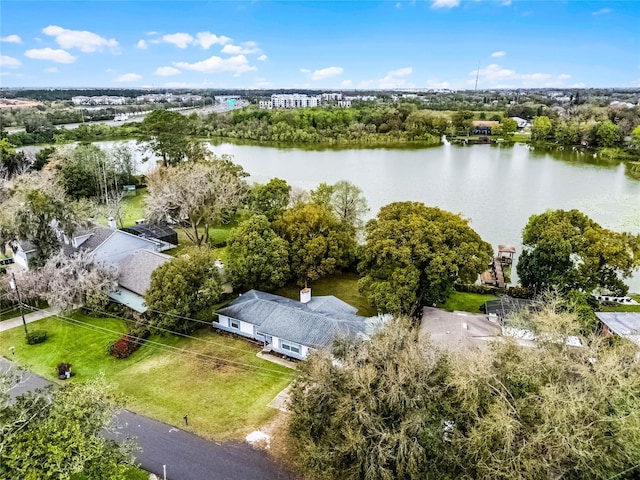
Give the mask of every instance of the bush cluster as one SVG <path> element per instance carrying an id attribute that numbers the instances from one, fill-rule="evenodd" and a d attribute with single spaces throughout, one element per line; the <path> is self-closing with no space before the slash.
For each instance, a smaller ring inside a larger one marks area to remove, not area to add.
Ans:
<path id="1" fill-rule="evenodd" d="M 44 330 L 32 330 L 34 331 L 30 331 L 27 335 L 27 342 L 29 345 L 33 345 L 38 344 L 44 342 L 47 338 L 47 332 Z"/>
<path id="2" fill-rule="evenodd" d="M 516 286 L 505 288 L 500 288 L 490 285 L 456 284 L 454 286 L 454 290 L 465 293 L 489 294 L 494 295 L 508 295 L 512 297 L 529 299 L 534 297 L 534 292 L 530 289 L 518 286 Z"/>
<path id="3" fill-rule="evenodd" d="M 123 359 L 128 357 L 140 348 L 140 347 L 150 335 L 150 331 L 144 327 L 136 326 L 131 329 L 130 333 L 124 335 L 117 340 L 108 344 L 108 353 L 116 358 Z"/>

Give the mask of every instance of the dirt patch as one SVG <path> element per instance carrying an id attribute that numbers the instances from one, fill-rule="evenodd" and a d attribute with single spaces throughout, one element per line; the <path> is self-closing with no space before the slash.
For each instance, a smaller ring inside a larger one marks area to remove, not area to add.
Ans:
<path id="1" fill-rule="evenodd" d="M 30 101 L 14 99 L 8 99 L 0 98 L 0 109 L 24 108 L 33 107 L 38 106 L 43 104 L 40 102 L 34 101 Z"/>

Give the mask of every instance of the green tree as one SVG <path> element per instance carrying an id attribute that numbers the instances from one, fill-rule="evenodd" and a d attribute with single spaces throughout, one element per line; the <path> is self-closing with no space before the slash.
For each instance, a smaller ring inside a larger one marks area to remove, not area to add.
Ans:
<path id="1" fill-rule="evenodd" d="M 326 208 L 331 209 L 331 199 L 333 195 L 334 191 L 334 186 L 328 184 L 323 182 L 318 185 L 318 187 L 310 192 L 310 197 L 312 202 L 322 206 Z"/>
<path id="2" fill-rule="evenodd" d="M 601 147 L 606 147 L 610 148 L 619 146 L 622 140 L 618 126 L 609 120 L 597 124 L 595 134 L 597 145 Z"/>
<path id="3" fill-rule="evenodd" d="M 614 294 L 624 294 L 629 288 L 623 283 L 639 265 L 638 238 L 628 234 L 614 232 L 604 228 L 578 210 L 553 210 L 537 215 L 532 215 L 523 231 L 523 250 L 517 265 L 517 272 L 523 286 L 539 290 L 556 287 L 563 291 L 575 289 L 590 293 L 597 288 L 602 288 Z"/>
<path id="4" fill-rule="evenodd" d="M 196 324 L 186 318 L 208 321 L 213 317 L 215 305 L 220 301 L 222 293 L 222 282 L 219 269 L 216 265 L 216 258 L 209 249 L 196 247 L 160 266 L 152 273 L 150 286 L 145 295 L 145 302 L 150 310 L 153 324 L 159 327 L 180 332 L 188 332 L 195 329 Z"/>
<path id="5" fill-rule="evenodd" d="M 416 202 L 396 202 L 383 207 L 376 218 L 368 222 L 366 229 L 366 242 L 361 252 L 361 259 L 358 269 L 361 274 L 359 287 L 370 303 L 383 312 L 415 314 L 421 305 L 445 301 L 457 280 L 468 283 L 475 283 L 478 274 L 485 270 L 492 255 L 492 248 L 468 225 L 468 221 L 455 214 Z"/>
<path id="6" fill-rule="evenodd" d="M 38 151 L 35 155 L 35 161 L 33 167 L 36 170 L 42 170 L 46 165 L 49 161 L 52 156 L 56 153 L 56 148 L 49 146 L 50 147 L 45 147 Z"/>
<path id="7" fill-rule="evenodd" d="M 531 136 L 533 141 L 542 141 L 547 140 L 552 131 L 553 126 L 549 117 L 545 116 L 538 116 L 533 119 L 531 130 Z"/>
<path id="8" fill-rule="evenodd" d="M 454 112 L 452 116 L 452 124 L 456 130 L 463 130 L 467 131 L 471 129 L 472 126 L 473 112 L 466 110 L 459 110 Z"/>
<path id="9" fill-rule="evenodd" d="M 636 126 L 638 127 L 635 127 L 631 134 L 631 147 L 636 150 L 640 150 L 640 125 Z"/>
<path id="10" fill-rule="evenodd" d="M 247 202 L 251 211 L 256 214 L 266 216 L 269 221 L 273 221 L 277 217 L 286 209 L 289 202 L 291 188 L 286 181 L 278 178 L 274 178 L 264 185 L 258 184 L 254 185 L 249 191 L 247 198 Z"/>
<path id="11" fill-rule="evenodd" d="M 495 134 L 505 139 L 509 140 L 513 138 L 513 134 L 517 131 L 518 126 L 516 121 L 508 117 L 504 117 L 500 122 L 500 124 L 496 130 Z"/>
<path id="12" fill-rule="evenodd" d="M 267 218 L 262 215 L 256 215 L 241 223 L 237 229 L 232 230 L 228 243 L 228 259 L 227 266 L 230 277 L 234 285 L 242 289 L 257 289 L 270 291 L 285 285 L 290 276 L 288 243 L 274 232 Z"/>
<path id="13" fill-rule="evenodd" d="M 330 205 L 334 214 L 343 222 L 355 228 L 360 228 L 363 223 L 363 217 L 369 210 L 366 198 L 363 195 L 361 189 L 352 183 L 345 180 L 341 180 L 336 183 L 331 190 L 333 190 L 330 201 Z"/>
<path id="14" fill-rule="evenodd" d="M 447 365 L 446 356 L 438 353 L 430 344 L 420 339 L 407 320 L 394 322 L 374 335 L 370 341 L 346 345 L 334 350 L 335 358 L 324 352 L 312 355 L 308 360 L 300 365 L 300 373 L 291 390 L 291 415 L 290 430 L 307 471 L 319 479 L 374 480 L 448 478 L 446 473 L 454 464 L 442 433 L 442 420 L 448 409 L 445 402 Z"/>
<path id="15" fill-rule="evenodd" d="M 311 203 L 296 205 L 283 213 L 273 225 L 275 230 L 288 244 L 291 271 L 300 285 L 304 285 L 309 281 L 314 281 L 324 276 L 338 272 L 352 264 L 354 260 L 356 247 L 354 231 L 351 227 L 342 223 L 328 210 L 320 205 Z"/>
<path id="16" fill-rule="evenodd" d="M 191 137 L 192 126 L 189 118 L 175 111 L 163 110 L 155 110 L 147 115 L 140 125 L 141 136 L 140 141 L 148 145 L 154 153 L 162 158 L 163 165 L 168 166 L 176 165 L 187 159 L 198 159 L 203 153 L 198 141 Z"/>
<path id="17" fill-rule="evenodd" d="M 535 347 L 524 347 L 511 340 L 493 342 L 485 354 L 456 358 L 447 387 L 451 395 L 452 447 L 463 472 L 458 478 L 496 479 L 500 480 L 552 478 L 574 479 L 636 478 L 640 462 L 640 364 L 633 359 L 636 353 L 632 345 L 607 346 L 606 341 L 593 336 L 584 341 L 581 349 L 566 345 L 568 336 L 578 334 L 581 326 L 575 315 L 548 303 L 539 313 L 526 314 L 521 322 L 538 337 Z"/>
<path id="18" fill-rule="evenodd" d="M 66 385 L 54 391 L 41 391 L 19 396 L 16 402 L 9 402 L 8 388 L 16 384 L 5 372 L 0 380 L 0 426 L 0 478 L 33 480 L 50 479 L 67 479 L 126 480 L 129 467 L 128 462 L 133 462 L 131 442 L 116 443 L 105 438 L 104 432 L 117 430 L 113 421 L 115 417 L 114 398 L 103 379 Z"/>
<path id="19" fill-rule="evenodd" d="M 30 166 L 30 162 L 26 157 L 23 152 L 17 152 L 14 145 L 13 145 L 5 138 L 0 139 L 0 178 L 5 179 L 10 179 L 28 170 Z"/>

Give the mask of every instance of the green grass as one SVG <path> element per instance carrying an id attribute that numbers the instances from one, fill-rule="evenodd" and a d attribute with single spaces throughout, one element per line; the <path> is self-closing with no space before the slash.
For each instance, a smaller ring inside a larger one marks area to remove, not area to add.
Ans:
<path id="1" fill-rule="evenodd" d="M 607 312 L 640 312 L 640 305 L 625 305 L 619 304 L 621 305 L 609 306 L 603 306 L 605 305 L 600 306 L 600 311 Z M 639 302 L 640 302 L 640 294 L 629 294 L 630 297 Z"/>
<path id="2" fill-rule="evenodd" d="M 125 197 L 124 201 L 123 216 L 123 225 L 126 227 L 135 225 L 135 221 L 142 218 L 145 218 L 144 210 L 145 206 L 145 199 L 147 196 L 146 188 L 136 190 L 136 195 L 132 195 Z"/>
<path id="3" fill-rule="evenodd" d="M 466 293 L 454 291 L 444 304 L 440 304 L 437 306 L 451 312 L 454 311 L 463 311 L 475 313 L 481 313 L 483 304 L 488 301 L 497 299 L 497 297 L 492 295 L 484 294 Z"/>
<path id="4" fill-rule="evenodd" d="M 367 316 L 375 316 L 378 312 L 374 307 L 370 306 L 364 297 L 358 290 L 358 275 L 353 273 L 345 273 L 331 276 L 316 281 L 309 285 L 312 290 L 312 295 L 319 296 L 328 295 L 332 295 L 346 302 L 354 307 L 358 308 L 358 315 Z M 273 293 L 296 300 L 300 299 L 300 287 L 294 284 L 277 290 Z"/>
<path id="5" fill-rule="evenodd" d="M 17 363 L 51 380 L 55 380 L 57 363 L 70 362 L 75 375 L 71 381 L 84 381 L 104 372 L 108 381 L 123 397 L 127 408 L 184 429 L 183 415 L 188 414 L 190 420 L 188 429 L 200 435 L 217 440 L 241 439 L 273 418 L 278 411 L 266 406 L 291 380 L 293 371 L 255 357 L 258 349 L 242 339 L 217 333 L 206 327 L 194 334 L 195 340 L 171 335 L 164 336 L 152 335 L 150 341 L 176 347 L 192 353 L 171 352 L 149 343 L 144 345 L 128 359 L 116 359 L 107 354 L 107 345 L 125 331 L 124 321 L 108 318 L 98 319 L 77 312 L 71 317 L 88 324 L 81 327 L 53 317 L 32 324 L 31 328 L 46 329 L 49 338 L 42 344 L 30 346 L 25 343 L 22 329 L 13 329 L 0 334 L 0 355 L 11 357 L 9 347 L 15 346 L 15 359 Z M 194 353 L 222 358 L 228 362 L 242 363 L 242 367 L 214 360 L 209 357 L 196 357 Z M 98 330 L 94 327 L 101 327 L 116 333 Z"/>

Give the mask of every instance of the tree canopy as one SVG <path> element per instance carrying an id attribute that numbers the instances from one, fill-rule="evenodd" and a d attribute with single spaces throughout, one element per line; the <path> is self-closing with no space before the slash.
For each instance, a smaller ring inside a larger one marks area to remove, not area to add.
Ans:
<path id="1" fill-rule="evenodd" d="M 244 289 L 257 289 L 270 291 L 285 285 L 290 276 L 288 243 L 274 232 L 266 217 L 262 215 L 256 215 L 241 223 L 236 229 L 232 230 L 228 243 L 228 258 L 227 267 L 234 286 Z"/>
<path id="2" fill-rule="evenodd" d="M 200 143 L 191 137 L 193 127 L 189 118 L 175 111 L 163 110 L 155 110 L 144 118 L 140 125 L 141 142 L 146 143 L 154 153 L 162 158 L 163 166 L 174 166 L 187 159 L 192 160 L 201 160 L 203 152 Z"/>
<path id="3" fill-rule="evenodd" d="M 567 337 L 579 333 L 580 325 L 575 315 L 550 302 L 520 319 L 538 336 L 536 346 L 523 346 L 506 337 L 472 353 L 446 353 L 412 330 L 408 321 L 393 321 L 366 342 L 336 344 L 332 352 L 314 352 L 300 368 L 300 373 L 292 387 L 290 433 L 295 439 L 305 470 L 315 478 L 331 478 L 380 480 L 405 479 L 522 479 L 563 478 L 570 479 L 635 478 L 640 471 L 640 365 L 633 345 L 613 344 L 592 336 L 579 349 L 565 344 Z"/>
<path id="4" fill-rule="evenodd" d="M 4 372 L 0 377 L 0 451 L 0 477 L 29 480 L 52 479 L 66 479 L 127 480 L 128 462 L 132 462 L 131 445 L 124 442 L 118 444 L 105 438 L 104 432 L 115 430 L 113 422 L 116 413 L 113 396 L 109 391 L 103 379 L 66 385 L 54 391 L 41 391 L 20 396 L 12 403 L 9 398 L 9 389 L 15 385 L 16 380 Z"/>
<path id="5" fill-rule="evenodd" d="M 199 248 L 195 247 L 180 256 L 175 258 L 155 269 L 152 274 L 150 287 L 145 294 L 145 303 L 151 311 L 152 323 L 159 327 L 180 332 L 188 332 L 193 330 L 194 324 L 187 318 L 193 318 L 201 320 L 208 319 L 213 312 L 213 307 L 220 301 L 222 294 L 222 283 L 215 257 L 211 251 L 203 247 Z"/>
<path id="6" fill-rule="evenodd" d="M 517 265 L 517 272 L 523 286 L 539 290 L 555 287 L 565 291 L 576 289 L 589 293 L 598 287 L 615 294 L 625 294 L 629 288 L 623 283 L 640 264 L 640 239 L 629 234 L 614 232 L 604 228 L 578 210 L 553 210 L 537 215 L 532 215 L 523 231 L 523 250 Z"/>
<path id="7" fill-rule="evenodd" d="M 285 211 L 273 224 L 275 231 L 288 243 L 290 271 L 300 285 L 304 285 L 308 282 L 338 272 L 347 267 L 354 261 L 356 245 L 354 231 L 351 227 L 342 223 L 328 210 L 320 205 L 309 203 L 301 203 Z"/>
<path id="8" fill-rule="evenodd" d="M 227 218 L 243 201 L 247 188 L 242 168 L 223 158 L 216 158 L 209 161 L 184 163 L 175 166 L 158 168 L 147 176 L 148 192 L 146 207 L 147 217 L 154 221 L 165 222 L 170 221 L 181 226 L 188 237 L 196 246 L 208 242 L 210 226 Z"/>
<path id="9" fill-rule="evenodd" d="M 277 217 L 286 209 L 289 203 L 291 188 L 286 181 L 278 178 L 273 178 L 268 183 L 263 185 L 259 184 L 252 186 L 248 193 L 247 202 L 251 211 L 256 214 L 266 216 L 269 221 L 273 221 Z"/>
<path id="10" fill-rule="evenodd" d="M 360 289 L 370 302 L 383 312 L 415 314 L 421 305 L 445 301 L 457 280 L 468 283 L 475 282 L 478 274 L 485 270 L 492 256 L 492 248 L 468 225 L 468 221 L 455 214 L 416 202 L 396 202 L 383 207 L 376 218 L 368 222 L 366 229 L 366 242 L 361 251 L 361 259 L 358 268 L 361 274 Z"/>

